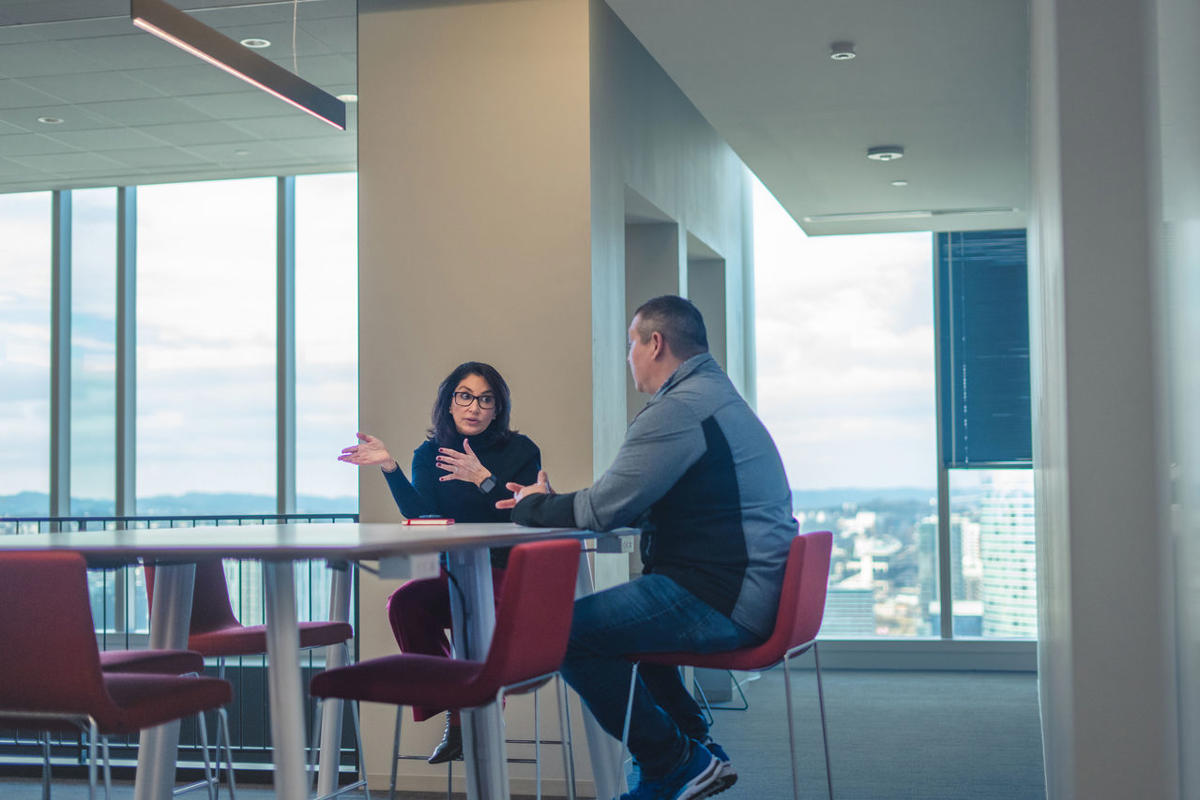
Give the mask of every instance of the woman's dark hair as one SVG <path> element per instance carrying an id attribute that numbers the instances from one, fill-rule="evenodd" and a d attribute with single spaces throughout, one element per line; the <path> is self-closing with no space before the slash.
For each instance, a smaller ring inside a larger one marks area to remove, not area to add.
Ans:
<path id="1" fill-rule="evenodd" d="M 439 385 L 432 413 L 432 426 L 427 432 L 427 436 L 439 445 L 460 447 L 462 435 L 458 433 L 449 409 L 454 391 L 467 375 L 477 375 L 485 380 L 496 397 L 495 416 L 488 429 L 498 433 L 501 441 L 507 439 L 512 433 L 509 427 L 511 402 L 509 388 L 503 377 L 493 366 L 480 362 L 470 361 L 459 365 Z"/>

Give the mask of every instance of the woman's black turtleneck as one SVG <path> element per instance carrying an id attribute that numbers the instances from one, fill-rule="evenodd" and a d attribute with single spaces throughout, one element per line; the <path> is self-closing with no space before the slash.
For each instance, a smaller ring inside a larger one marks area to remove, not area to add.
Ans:
<path id="1" fill-rule="evenodd" d="M 476 436 L 466 437 L 479 460 L 495 476 L 495 484 L 490 492 L 484 492 L 473 483 L 459 480 L 439 481 L 440 477 L 448 473 L 436 467 L 435 461 L 439 446 L 445 446 L 463 452 L 462 439 L 448 445 L 439 445 L 435 440 L 427 440 L 413 452 L 411 482 L 400 468 L 383 474 L 402 513 L 409 518 L 427 515 L 450 517 L 459 522 L 509 522 L 512 512 L 495 508 L 495 502 L 513 496 L 504 486 L 509 481 L 525 485 L 535 483 L 541 466 L 539 448 L 526 436 L 511 431 L 506 437 L 490 427 Z M 492 565 L 502 567 L 507 560 L 507 550 L 492 550 Z"/>

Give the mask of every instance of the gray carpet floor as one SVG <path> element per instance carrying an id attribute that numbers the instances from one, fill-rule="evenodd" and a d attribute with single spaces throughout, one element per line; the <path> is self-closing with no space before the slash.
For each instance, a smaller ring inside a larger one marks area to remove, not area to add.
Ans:
<path id="1" fill-rule="evenodd" d="M 1045 800 L 1035 675 L 1021 673 L 873 672 L 826 672 L 824 676 L 835 798 L 850 800 Z M 737 784 L 720 796 L 722 800 L 785 800 L 792 797 L 782 672 L 773 670 L 744 685 L 751 704 L 749 711 L 716 710 L 713 736 L 724 745 L 740 775 Z M 811 671 L 793 671 L 800 794 L 805 800 L 827 797 L 814 675 Z M 1 800 L 36 800 L 41 797 L 38 781 L 0 778 Z M 53 797 L 60 800 L 86 799 L 86 784 L 56 781 Z M 266 787 L 243 784 L 238 793 L 243 800 L 264 800 L 273 796 Z M 123 783 L 114 790 L 116 800 L 132 797 L 131 786 Z M 436 796 L 409 794 L 406 800 Z"/>

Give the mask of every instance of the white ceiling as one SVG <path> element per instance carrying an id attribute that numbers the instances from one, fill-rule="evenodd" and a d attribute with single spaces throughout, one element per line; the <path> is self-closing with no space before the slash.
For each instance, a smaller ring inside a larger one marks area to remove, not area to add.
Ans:
<path id="1" fill-rule="evenodd" d="M 810 234 L 1025 226 L 1028 199 L 1028 13 L 1026 0 L 606 0 L 716 129 Z M 348 106 L 349 131 L 341 132 L 132 27 L 128 0 L 0 0 L 0 192 L 350 169 L 355 168 L 356 107 Z M 299 0 L 296 57 L 299 75 L 333 94 L 355 92 L 356 0 Z M 259 52 L 291 70 L 292 0 L 171 0 L 232 38 L 262 37 L 274 44 Z M 929 217 L 822 221 L 822 215 L 932 211 Z M 906 157 L 888 164 L 866 160 L 868 146 L 904 145 Z M 859 57 L 843 63 L 828 58 L 831 41 L 854 41 Z M 945 212 L 998 208 L 1017 210 L 966 214 Z M 39 116 L 61 117 L 62 125 L 41 125 Z M 889 185 L 896 178 L 910 182 L 903 189 Z"/>
<path id="2" fill-rule="evenodd" d="M 1024 227 L 1028 202 L 1028 12 L 1025 0 L 610 0 L 606 1 L 722 136 L 809 234 L 913 230 Z M 873 212 L 976 210 L 995 208 L 1019 209 L 1008 213 L 944 214 L 912 219 L 874 219 L 844 222 L 807 220 L 822 215 Z M 866 159 L 868 146 L 903 145 L 905 157 L 885 164 Z M 831 42 L 848 40 L 856 44 L 857 59 L 837 63 L 829 58 Z M 896 178 L 910 181 L 904 188 L 890 186 Z"/>
<path id="3" fill-rule="evenodd" d="M 132 26 L 129 20 L 129 0 L 0 0 L 0 190 L 5 192 L 355 169 L 356 141 L 354 105 L 348 107 L 348 131 L 336 129 Z M 335 95 L 356 91 L 356 0 L 307 0 L 297 3 L 296 62 L 300 76 Z M 251 37 L 267 38 L 273 45 L 258 52 L 292 70 L 292 3 L 237 0 L 174 0 L 174 4 L 236 40 Z M 57 126 L 38 123 L 38 116 L 63 119 Z"/>

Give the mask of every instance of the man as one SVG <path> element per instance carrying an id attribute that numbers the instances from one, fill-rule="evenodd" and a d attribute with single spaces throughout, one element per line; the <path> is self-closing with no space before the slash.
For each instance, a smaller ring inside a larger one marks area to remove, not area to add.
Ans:
<path id="1" fill-rule="evenodd" d="M 513 521 L 530 526 L 570 526 L 603 531 L 639 523 L 644 575 L 628 583 L 577 600 L 570 643 L 561 671 L 608 733 L 620 738 L 632 666 L 625 654 L 659 651 L 721 652 L 760 643 L 771 633 L 790 539 L 797 534 L 788 484 L 778 452 L 767 431 L 710 355 L 702 316 L 692 303 L 675 295 L 650 299 L 637 310 L 629 328 L 629 364 L 637 390 L 653 395 L 631 424 L 614 463 L 592 487 L 568 494 L 552 494 L 544 471 L 533 486 L 507 484 L 515 497 L 496 505 L 513 508 Z M 641 782 L 621 800 L 679 800 L 708 797 L 732 785 L 737 776 L 722 748 L 708 738 L 707 724 L 675 668 L 643 664 L 638 673 L 628 744 L 639 768 Z"/>

